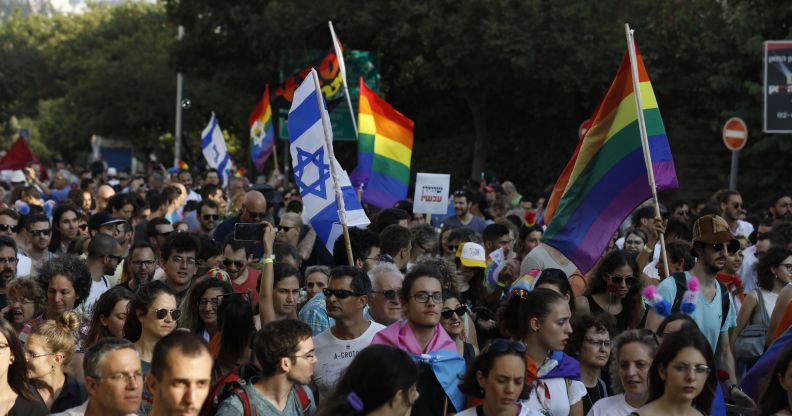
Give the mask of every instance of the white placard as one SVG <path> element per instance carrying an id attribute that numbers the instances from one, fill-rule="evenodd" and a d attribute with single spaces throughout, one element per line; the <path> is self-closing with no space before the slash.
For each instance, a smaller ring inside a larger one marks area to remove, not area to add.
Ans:
<path id="1" fill-rule="evenodd" d="M 450 186 L 450 174 L 417 173 L 413 209 L 413 213 L 446 214 L 448 209 Z"/>

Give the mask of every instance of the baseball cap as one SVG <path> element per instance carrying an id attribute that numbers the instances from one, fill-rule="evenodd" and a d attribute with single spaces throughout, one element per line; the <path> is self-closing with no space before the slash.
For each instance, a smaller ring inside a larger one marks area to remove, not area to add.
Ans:
<path id="1" fill-rule="evenodd" d="M 704 215 L 697 220 L 694 224 L 692 233 L 693 235 L 693 242 L 700 242 L 710 244 L 724 243 L 736 239 L 730 230 L 727 222 L 722 217 L 715 215 Z"/>
<path id="2" fill-rule="evenodd" d="M 476 243 L 468 242 L 459 245 L 456 255 L 464 266 L 486 268 L 485 252 L 484 247 Z"/>
<path id="3" fill-rule="evenodd" d="M 108 211 L 102 211 L 91 215 L 88 221 L 88 226 L 90 230 L 97 230 L 101 227 L 107 225 L 122 223 L 126 222 L 126 220 L 122 218 L 113 217 Z"/>

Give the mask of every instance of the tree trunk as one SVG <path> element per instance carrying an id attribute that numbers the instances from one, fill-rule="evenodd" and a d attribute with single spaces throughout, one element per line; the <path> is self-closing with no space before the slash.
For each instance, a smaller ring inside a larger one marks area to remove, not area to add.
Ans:
<path id="1" fill-rule="evenodd" d="M 476 180 L 481 180 L 481 175 L 485 165 L 487 157 L 487 143 L 489 138 L 487 108 L 487 97 L 486 93 L 475 94 L 469 93 L 464 96 L 472 114 L 475 136 L 473 152 L 471 179 Z"/>

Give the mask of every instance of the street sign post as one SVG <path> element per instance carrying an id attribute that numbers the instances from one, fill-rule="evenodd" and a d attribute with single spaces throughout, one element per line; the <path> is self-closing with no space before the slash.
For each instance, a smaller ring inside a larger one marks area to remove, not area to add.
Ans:
<path id="1" fill-rule="evenodd" d="M 739 158 L 740 150 L 746 145 L 748 137 L 747 125 L 740 117 L 731 117 L 723 126 L 722 136 L 725 146 L 732 152 L 731 168 L 729 186 L 730 189 L 736 190 Z"/>

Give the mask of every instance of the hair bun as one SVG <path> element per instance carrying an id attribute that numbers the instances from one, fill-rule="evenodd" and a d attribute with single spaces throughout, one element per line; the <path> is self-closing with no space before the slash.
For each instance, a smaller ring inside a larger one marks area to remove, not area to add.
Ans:
<path id="1" fill-rule="evenodd" d="M 62 314 L 58 320 L 58 324 L 66 328 L 69 332 L 73 332 L 79 329 L 80 325 L 80 317 L 76 312 L 72 311 L 67 311 Z"/>

